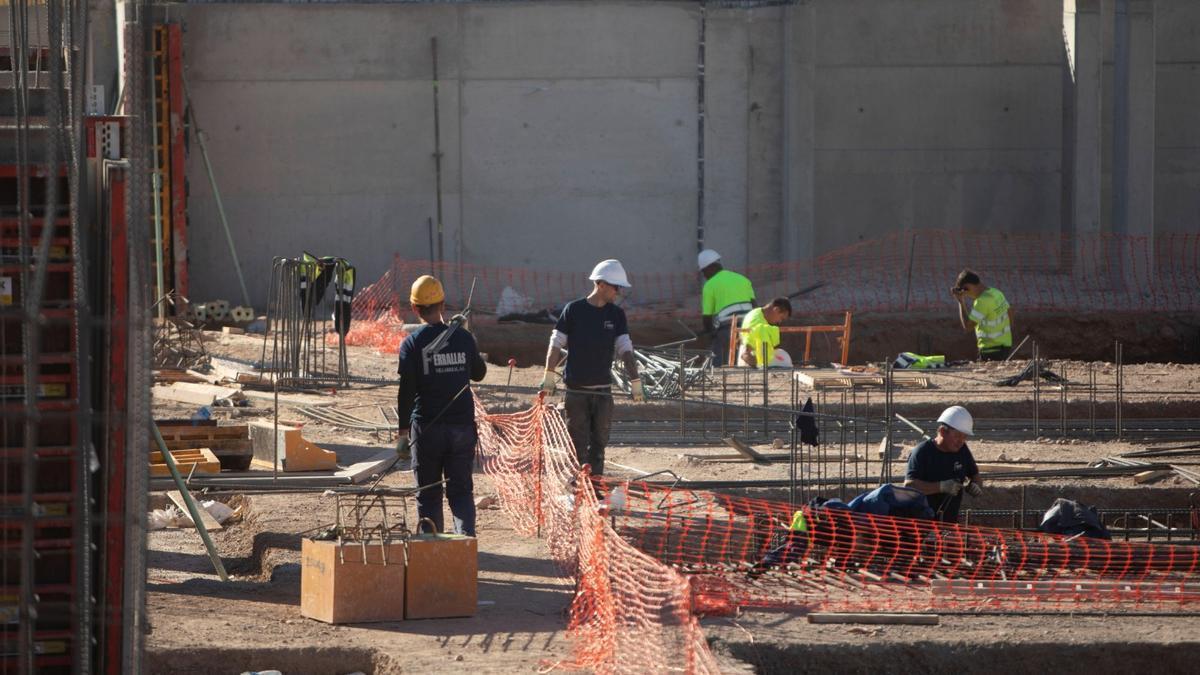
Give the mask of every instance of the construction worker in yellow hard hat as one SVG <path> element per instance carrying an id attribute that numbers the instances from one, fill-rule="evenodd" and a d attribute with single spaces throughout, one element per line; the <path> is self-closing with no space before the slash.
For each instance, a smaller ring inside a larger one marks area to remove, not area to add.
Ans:
<path id="1" fill-rule="evenodd" d="M 729 333 L 734 316 L 743 316 L 752 311 L 755 304 L 755 293 L 749 278 L 725 268 L 720 264 L 721 256 L 714 249 L 705 249 L 698 254 L 697 265 L 705 280 L 702 289 L 702 333 L 712 333 L 713 365 L 719 366 L 726 365 L 730 339 Z"/>
<path id="2" fill-rule="evenodd" d="M 431 520 L 439 532 L 443 531 L 442 480 L 446 480 L 444 492 L 453 515 L 456 533 L 475 536 L 475 511 L 472 474 L 477 440 L 473 400 L 468 381 L 481 381 L 487 372 L 473 334 L 464 328 L 447 326 L 443 319 L 445 293 L 441 283 L 434 277 L 426 275 L 419 278 L 411 285 L 410 302 L 422 325 L 403 340 L 399 352 L 400 385 L 398 395 L 399 440 L 398 451 L 403 458 L 413 445 L 412 466 L 418 486 L 428 486 L 416 498 L 419 518 Z M 434 341 L 448 331 L 452 331 L 440 344 Z"/>
<path id="3" fill-rule="evenodd" d="M 615 354 L 623 360 L 626 374 L 631 381 L 633 399 L 637 402 L 645 400 L 624 311 L 614 303 L 620 293 L 631 285 L 619 260 L 611 259 L 598 263 L 589 278 L 593 283 L 592 293 L 569 303 L 562 310 L 551 336 L 541 388 L 549 396 L 556 390 L 556 367 L 563 359 L 563 350 L 567 352 L 563 378 L 565 385 L 565 411 L 568 428 L 580 464 L 589 464 L 593 475 L 604 475 L 604 451 L 608 441 L 613 409 L 611 369 Z"/>

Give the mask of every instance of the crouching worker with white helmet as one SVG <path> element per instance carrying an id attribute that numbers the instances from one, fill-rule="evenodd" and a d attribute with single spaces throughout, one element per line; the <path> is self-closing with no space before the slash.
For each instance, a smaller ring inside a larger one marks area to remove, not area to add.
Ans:
<path id="1" fill-rule="evenodd" d="M 964 490 L 973 496 L 980 496 L 983 486 L 976 463 L 966 443 L 967 437 L 973 435 L 973 420 L 969 412 L 962 406 L 952 406 L 944 411 L 938 419 L 938 430 L 935 438 L 925 440 L 912 451 L 908 461 L 905 485 L 923 493 L 940 521 L 956 523 Z"/>
<path id="2" fill-rule="evenodd" d="M 560 315 L 551 336 L 541 390 L 551 396 L 556 390 L 557 368 L 566 350 L 566 362 L 562 378 L 565 385 L 565 412 L 568 429 L 580 464 L 589 464 L 593 476 L 604 475 L 604 450 L 608 442 L 613 410 L 611 365 L 615 354 L 622 359 L 627 376 L 631 381 L 633 398 L 637 403 L 645 399 L 628 330 L 625 312 L 614 303 L 621 292 L 630 287 L 624 268 L 618 260 L 610 259 L 598 263 L 589 278 L 594 284 L 590 294 L 567 304 Z"/>

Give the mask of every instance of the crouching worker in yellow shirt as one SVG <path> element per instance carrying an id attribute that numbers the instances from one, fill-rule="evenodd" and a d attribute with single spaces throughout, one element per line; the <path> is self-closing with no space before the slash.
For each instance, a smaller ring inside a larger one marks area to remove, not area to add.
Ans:
<path id="1" fill-rule="evenodd" d="M 788 298 L 778 297 L 763 307 L 754 309 L 747 314 L 741 324 L 741 346 L 739 352 L 739 364 L 751 367 L 791 367 L 791 358 L 782 350 L 778 349 L 780 342 L 780 332 L 778 326 L 788 319 L 793 312 Z"/>

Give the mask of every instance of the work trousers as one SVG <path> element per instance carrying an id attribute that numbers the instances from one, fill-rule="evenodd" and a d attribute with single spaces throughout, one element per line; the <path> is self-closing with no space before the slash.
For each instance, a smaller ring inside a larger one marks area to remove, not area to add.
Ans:
<path id="1" fill-rule="evenodd" d="M 446 479 L 446 483 L 426 488 L 417 495 L 418 518 L 432 521 L 439 532 L 444 532 L 442 499 L 444 493 L 454 518 L 454 533 L 475 536 L 476 513 L 473 495 L 473 467 L 477 436 L 475 424 L 457 424 L 435 423 L 424 430 L 418 421 L 413 421 L 411 426 L 412 442 L 415 448 L 411 466 L 418 486 L 429 485 Z"/>
<path id="2" fill-rule="evenodd" d="M 1008 355 L 1011 350 L 1011 347 L 989 347 L 991 348 L 979 349 L 979 361 L 1003 361 Z"/>
<path id="3" fill-rule="evenodd" d="M 727 365 L 731 326 L 731 322 L 724 322 L 716 329 L 711 346 L 711 350 L 713 355 L 712 366 L 722 366 Z"/>
<path id="4" fill-rule="evenodd" d="M 575 449 L 577 458 L 580 464 L 590 464 L 593 477 L 603 475 L 605 450 L 609 437 L 614 403 L 611 394 L 607 391 L 602 391 L 595 394 L 575 392 L 568 389 L 565 393 L 565 412 L 568 431 Z"/>

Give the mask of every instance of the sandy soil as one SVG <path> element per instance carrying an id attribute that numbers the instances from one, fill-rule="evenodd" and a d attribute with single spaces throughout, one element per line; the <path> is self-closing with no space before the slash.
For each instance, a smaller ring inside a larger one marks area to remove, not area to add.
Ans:
<path id="1" fill-rule="evenodd" d="M 564 611 L 572 596 L 572 585 L 558 577 L 540 541 L 515 535 L 498 510 L 480 511 L 479 612 L 474 618 L 334 627 L 299 616 L 299 542 L 302 533 L 333 522 L 332 498 L 310 494 L 250 495 L 250 517 L 213 537 L 234 580 L 224 584 L 216 578 L 195 531 L 163 530 L 150 534 L 149 607 L 153 631 L 146 640 L 151 673 L 224 673 L 277 668 L 287 673 L 410 672 L 531 672 L 568 658 Z M 1088 654 L 1110 653 L 1133 660 L 1152 653 L 1160 669 L 1170 672 L 1200 656 L 1200 619 L 1151 617 L 945 616 L 941 627 L 881 627 L 813 626 L 793 614 L 756 612 L 737 617 L 705 619 L 706 632 L 725 670 L 772 672 L 859 672 L 911 668 L 931 672 L 983 672 L 1046 665 L 1065 672 L 1108 672 L 1113 663 Z M 1056 479 L 995 483 L 977 508 L 1013 507 L 1022 493 L 1031 509 L 1062 494 L 1098 504 L 1186 506 L 1192 486 L 1169 479 L 1153 486 L 1135 486 L 1131 478 L 1102 480 Z M 627 477 L 667 469 L 691 481 L 787 477 L 785 462 L 764 465 L 696 459 L 733 453 L 714 439 L 688 447 L 633 443 L 609 448 L 610 475 Z M 1144 442 L 1028 440 L 991 440 L 982 436 L 971 444 L 980 461 L 1082 462 L 1146 447 Z M 904 393 L 899 402 L 917 413 L 946 404 L 949 393 L 977 407 L 979 417 L 1000 400 L 991 378 L 1018 371 L 1023 364 L 976 366 L 936 375 L 936 389 Z M 1144 391 L 1146 412 L 1157 406 L 1195 404 L 1200 395 L 1156 393 L 1200 390 L 1200 366 L 1147 363 L 1125 368 L 1127 395 Z M 349 463 L 393 444 L 392 436 L 341 429 L 306 418 L 284 405 L 279 418 L 303 424 L 306 439 L 339 450 L 339 462 Z M 542 375 L 537 367 L 507 368 L 493 365 L 479 394 L 490 408 L 525 406 Z M 380 406 L 395 405 L 395 386 L 356 386 L 344 391 L 317 393 L 342 411 L 381 420 Z M 252 363 L 261 357 L 261 337 L 209 334 L 213 354 Z M 351 347 L 352 373 L 390 379 L 396 356 Z M 618 419 L 678 421 L 678 406 L 637 406 L 623 402 L 618 407 Z M 875 461 L 858 467 L 864 473 L 879 472 L 873 442 L 847 446 L 849 461 L 857 454 Z M 196 406 L 156 401 L 156 417 L 189 417 Z M 268 411 L 216 408 L 215 415 L 224 421 Z M 1032 389 L 1028 384 L 1008 395 L 1016 405 L 1032 402 Z M 411 473 L 398 471 L 385 479 L 389 485 L 412 485 Z M 841 447 L 832 445 L 826 451 L 838 461 L 822 463 L 825 471 L 839 471 Z M 492 493 L 487 477 L 477 474 L 476 496 Z M 1056 364 L 1070 375 L 1087 371 L 1085 363 Z M 1096 362 L 1094 369 L 1111 379 L 1112 365 Z M 782 453 L 765 442 L 756 442 L 760 451 Z"/>

